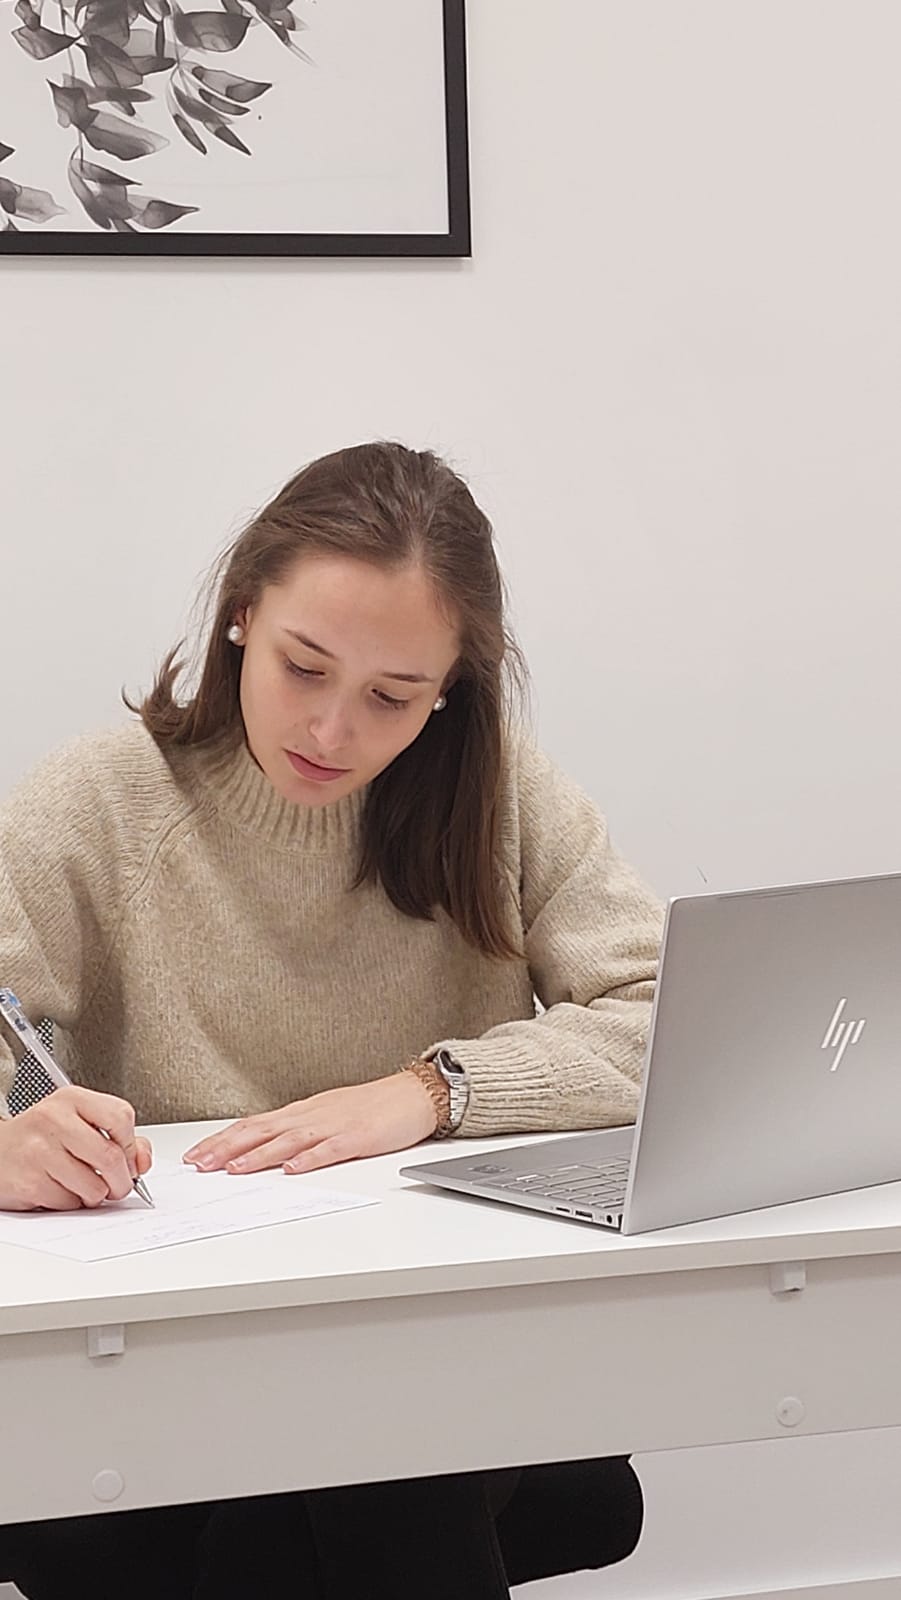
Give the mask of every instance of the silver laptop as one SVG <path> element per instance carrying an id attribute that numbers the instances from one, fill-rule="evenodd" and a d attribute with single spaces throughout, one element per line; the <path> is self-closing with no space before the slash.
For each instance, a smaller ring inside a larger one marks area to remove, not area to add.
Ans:
<path id="1" fill-rule="evenodd" d="M 676 898 L 668 905 L 637 1126 L 404 1167 L 401 1173 L 436 1186 L 635 1233 L 901 1179 L 901 874 L 891 876 Z"/>

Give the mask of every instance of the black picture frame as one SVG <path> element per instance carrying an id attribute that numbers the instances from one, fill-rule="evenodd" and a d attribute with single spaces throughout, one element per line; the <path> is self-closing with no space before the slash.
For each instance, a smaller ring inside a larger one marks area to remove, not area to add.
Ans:
<path id="1" fill-rule="evenodd" d="M 471 253 L 471 221 L 465 0 L 443 0 L 445 122 L 448 229 L 441 233 L 366 234 L 266 233 L 108 233 L 98 230 L 0 232 L 0 255 L 203 258 L 293 257 L 372 258 L 470 257 Z"/>

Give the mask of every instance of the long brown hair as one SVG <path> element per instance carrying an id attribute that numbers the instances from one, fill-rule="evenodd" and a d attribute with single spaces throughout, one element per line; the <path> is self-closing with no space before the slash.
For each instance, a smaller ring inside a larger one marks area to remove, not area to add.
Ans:
<path id="1" fill-rule="evenodd" d="M 505 593 L 494 550 L 491 525 L 461 478 L 431 451 L 416 452 L 395 443 L 375 442 L 341 450 L 312 462 L 293 477 L 225 552 L 211 578 L 209 638 L 196 692 L 184 703 L 177 702 L 174 685 L 183 668 L 178 645 L 166 656 L 150 693 L 136 709 L 158 745 L 196 746 L 243 733 L 239 696 L 241 653 L 228 642 L 227 630 L 243 607 L 254 605 L 265 587 L 280 582 L 300 555 L 325 552 L 350 556 L 384 568 L 418 562 L 434 584 L 437 595 L 460 618 L 461 650 L 444 712 L 430 716 L 419 736 L 372 782 L 364 810 L 361 854 L 355 885 L 377 881 L 401 913 L 431 921 L 436 907 L 444 909 L 469 944 L 492 956 L 507 957 L 522 954 L 510 932 L 509 905 L 499 859 L 499 801 L 504 733 L 515 692 L 525 690 L 527 675 L 523 657 L 505 623 Z"/>

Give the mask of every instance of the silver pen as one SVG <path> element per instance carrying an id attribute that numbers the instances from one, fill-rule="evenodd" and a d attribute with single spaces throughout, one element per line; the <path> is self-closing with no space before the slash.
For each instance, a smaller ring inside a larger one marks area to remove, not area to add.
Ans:
<path id="1" fill-rule="evenodd" d="M 71 1080 L 54 1059 L 25 1015 L 15 994 L 7 988 L 0 988 L 0 1014 L 22 1041 L 28 1051 L 37 1061 L 56 1088 L 71 1086 Z M 147 1205 L 153 1207 L 154 1201 L 143 1179 L 139 1176 L 133 1180 L 134 1190 Z M 102 1136 L 110 1141 L 111 1137 L 106 1130 L 98 1129 Z"/>

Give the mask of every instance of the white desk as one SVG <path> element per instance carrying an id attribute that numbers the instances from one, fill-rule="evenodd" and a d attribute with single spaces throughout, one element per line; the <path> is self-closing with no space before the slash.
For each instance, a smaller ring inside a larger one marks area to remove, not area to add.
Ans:
<path id="1" fill-rule="evenodd" d="M 901 1388 L 894 1331 L 901 1320 L 901 1184 L 627 1240 L 583 1225 L 440 1194 L 396 1177 L 408 1153 L 329 1172 L 327 1183 L 380 1197 L 378 1206 L 88 1266 L 0 1246 L 0 1522 L 552 1459 L 901 1424 Z M 88 1331 L 106 1325 L 124 1327 L 125 1353 L 91 1357 Z M 200 1133 L 197 1127 L 150 1130 L 160 1154 L 179 1154 Z M 783 1263 L 806 1262 L 806 1288 L 774 1294 Z M 99 1501 L 93 1489 L 98 1473 L 119 1473 L 125 1486 L 113 1501 Z M 480 1142 L 485 1151 L 515 1141 Z"/>

